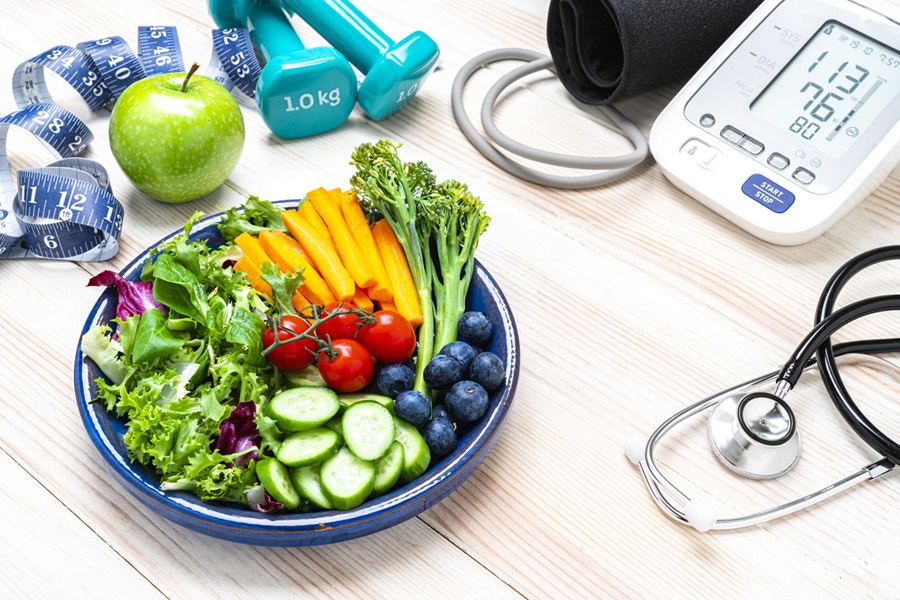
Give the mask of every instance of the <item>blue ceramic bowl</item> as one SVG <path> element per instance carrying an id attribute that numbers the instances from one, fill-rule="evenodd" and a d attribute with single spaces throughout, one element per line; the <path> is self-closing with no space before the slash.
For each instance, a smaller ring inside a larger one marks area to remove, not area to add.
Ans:
<path id="1" fill-rule="evenodd" d="M 74 379 L 77 402 L 86 430 L 114 478 L 143 504 L 159 515 L 197 532 L 234 542 L 270 546 L 309 546 L 344 541 L 377 532 L 416 516 L 442 500 L 468 479 L 484 460 L 497 440 L 511 405 L 519 373 L 519 341 L 512 313 L 499 287 L 479 263 L 470 286 L 468 308 L 488 313 L 495 327 L 488 350 L 498 354 L 506 365 L 506 378 L 502 388 L 492 393 L 487 414 L 470 429 L 461 434 L 456 451 L 435 464 L 420 478 L 351 510 L 280 514 L 263 514 L 235 504 L 205 502 L 187 492 L 165 492 L 160 489 L 159 478 L 153 469 L 130 461 L 123 440 L 125 423 L 106 411 L 100 404 L 91 402 L 96 390 L 95 379 L 102 376 L 96 365 L 84 356 L 79 345 L 75 357 Z M 110 288 L 102 294 L 85 323 L 82 334 L 96 324 L 106 322 L 115 316 L 116 288 Z M 215 225 L 219 218 L 219 214 L 195 224 L 191 238 L 206 239 L 213 245 L 223 242 Z M 122 271 L 123 277 L 136 282 L 148 255 L 146 250 Z M 284 202 L 286 208 L 296 202 Z"/>

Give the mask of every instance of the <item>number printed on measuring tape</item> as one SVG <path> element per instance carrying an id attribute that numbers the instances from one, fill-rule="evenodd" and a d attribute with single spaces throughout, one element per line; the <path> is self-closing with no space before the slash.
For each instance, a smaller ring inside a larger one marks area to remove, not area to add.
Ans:
<path id="1" fill-rule="evenodd" d="M 47 87 L 44 75 L 44 69 L 49 69 L 61 77 L 78 92 L 88 105 L 92 112 L 100 109 L 112 100 L 109 88 L 99 72 L 87 56 L 80 50 L 66 46 L 56 46 L 20 64 L 13 73 L 13 92 L 16 103 L 20 108 L 37 103 L 52 102 L 52 98 Z"/>
<path id="2" fill-rule="evenodd" d="M 92 261 L 106 260 L 117 252 L 124 213 L 123 209 L 110 190 L 108 173 L 95 161 L 74 157 L 92 141 L 92 134 L 85 124 L 67 110 L 50 103 L 32 104 L 0 119 L 0 258 L 45 258 Z M 18 169 L 16 185 L 12 181 L 6 151 L 9 128 L 14 126 L 26 130 L 42 140 L 61 160 L 41 169 Z"/>
<path id="3" fill-rule="evenodd" d="M 242 93 L 251 98 L 255 98 L 255 87 L 261 72 L 261 68 L 255 54 L 247 29 L 232 29 L 213 30 L 212 34 L 213 44 L 213 54 L 211 60 L 211 73 L 216 66 L 224 73 L 224 77 L 211 76 L 228 88 L 235 87 Z"/>
<path id="4" fill-rule="evenodd" d="M 58 161 L 42 169 L 19 169 L 18 174 L 18 187 L 14 210 L 19 219 L 30 251 L 44 258 L 68 258 L 73 255 L 86 255 L 101 245 L 104 251 L 117 248 L 124 215 L 123 207 L 108 190 L 100 186 L 92 173 L 83 169 L 94 166 L 70 161 Z M 111 245 L 106 241 L 115 241 L 115 246 Z M 104 171 L 103 177 L 108 181 Z"/>
<path id="5" fill-rule="evenodd" d="M 140 26 L 138 36 L 138 53 L 145 72 L 148 77 L 160 74 L 184 72 L 185 70 L 176 28 L 169 26 Z"/>
<path id="6" fill-rule="evenodd" d="M 45 69 L 56 73 L 77 91 L 93 111 L 111 104 L 133 83 L 145 77 L 185 71 L 176 28 L 166 26 L 145 26 L 138 29 L 138 53 L 134 52 L 121 37 L 113 36 L 80 43 L 77 47 L 56 46 L 18 65 L 13 76 L 13 93 L 20 110 L 0 118 L 0 258 L 47 258 L 67 260 L 100 261 L 114 256 L 118 249 L 124 210 L 111 192 L 108 174 L 97 162 L 75 157 L 94 139 L 88 127 L 69 111 L 53 103 L 45 78 Z M 261 69 L 246 29 L 213 30 L 213 53 L 206 74 L 230 90 L 236 87 L 245 96 L 252 98 Z M 10 172 L 6 149 L 9 128 L 14 126 L 26 130 L 43 141 L 60 160 L 39 169 L 19 169 L 15 184 Z"/>
<path id="7" fill-rule="evenodd" d="M 129 45 L 120 36 L 113 36 L 81 43 L 76 47 L 89 56 L 103 80 L 108 86 L 112 99 L 118 98 L 128 86 L 146 76 L 143 66 Z"/>
<path id="8" fill-rule="evenodd" d="M 140 26 L 138 32 L 138 50 L 137 54 L 119 35 L 80 43 L 76 47 L 56 46 L 18 65 L 13 76 L 13 90 L 17 105 L 21 108 L 32 104 L 53 102 L 43 71 L 48 69 L 60 76 L 80 94 L 91 110 L 95 111 L 114 102 L 131 84 L 146 77 L 169 73 L 185 72 L 184 62 L 176 28 L 169 26 Z M 213 50 L 205 75 L 216 80 L 230 91 L 236 87 L 246 97 L 253 98 L 261 69 L 246 29 L 235 28 L 212 31 Z"/>

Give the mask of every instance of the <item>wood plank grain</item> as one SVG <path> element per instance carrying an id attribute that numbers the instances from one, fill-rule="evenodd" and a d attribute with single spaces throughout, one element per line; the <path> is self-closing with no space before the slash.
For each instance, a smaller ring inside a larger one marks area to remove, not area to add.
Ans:
<path id="1" fill-rule="evenodd" d="M 0 490 L 0 503 L 5 508 L 0 513 L 0 527 L 3 531 L 0 541 L 0 554 L 4 567 L 0 572 L 0 588 L 7 598 L 56 597 L 64 590 L 65 597 L 107 599 L 120 598 L 122 587 L 126 586 L 136 598 L 160 598 L 164 596 L 98 536 L 68 508 L 35 480 L 5 452 L 0 451 L 0 477 L 4 483 Z"/>

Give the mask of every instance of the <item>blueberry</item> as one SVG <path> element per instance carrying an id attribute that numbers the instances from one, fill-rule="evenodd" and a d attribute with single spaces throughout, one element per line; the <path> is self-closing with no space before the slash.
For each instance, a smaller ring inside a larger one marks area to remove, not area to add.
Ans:
<path id="1" fill-rule="evenodd" d="M 451 386 L 462 378 L 462 366 L 458 360 L 449 356 L 439 354 L 434 356 L 426 366 L 423 373 L 425 383 L 429 388 L 437 390 L 445 389 Z"/>
<path id="2" fill-rule="evenodd" d="M 470 376 L 472 380 L 480 384 L 488 391 L 492 391 L 500 387 L 505 377 L 503 361 L 496 354 L 489 352 L 484 352 L 475 357 L 470 368 Z"/>
<path id="3" fill-rule="evenodd" d="M 401 363 L 397 363 L 387 365 L 381 369 L 375 382 L 380 393 L 395 398 L 402 392 L 412 389 L 414 382 L 415 374 L 411 368 Z"/>
<path id="4" fill-rule="evenodd" d="M 478 351 L 469 344 L 463 341 L 454 341 L 447 344 L 440 350 L 439 354 L 449 356 L 459 361 L 462 366 L 462 370 L 461 377 L 468 377 L 470 366 Z"/>
<path id="5" fill-rule="evenodd" d="M 427 423 L 423 431 L 422 435 L 430 451 L 432 463 L 450 454 L 457 447 L 457 437 L 451 422 L 448 419 L 442 418 L 433 419 Z"/>
<path id="6" fill-rule="evenodd" d="M 433 406 L 431 418 L 433 419 L 444 418 L 452 422 L 452 419 L 449 414 L 445 405 L 441 404 Z"/>
<path id="7" fill-rule="evenodd" d="M 395 415 L 418 428 L 420 428 L 428 422 L 431 415 L 431 406 L 430 402 L 421 392 L 414 390 L 408 390 L 400 393 L 394 400 Z"/>
<path id="8" fill-rule="evenodd" d="M 486 390 L 479 384 L 473 381 L 463 380 L 453 385 L 446 395 L 445 402 L 450 415 L 459 422 L 468 423 L 476 421 L 486 413 L 488 406 L 488 395 Z"/>
<path id="9" fill-rule="evenodd" d="M 458 322 L 458 333 L 459 337 L 473 345 L 483 345 L 488 341 L 491 335 L 493 327 L 489 318 L 485 313 L 476 311 L 468 311 L 463 314 Z"/>

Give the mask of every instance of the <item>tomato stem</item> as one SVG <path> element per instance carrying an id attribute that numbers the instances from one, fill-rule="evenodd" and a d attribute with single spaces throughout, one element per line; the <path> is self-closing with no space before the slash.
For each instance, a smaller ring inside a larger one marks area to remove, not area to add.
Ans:
<path id="1" fill-rule="evenodd" d="M 333 357 L 334 352 L 330 338 L 322 339 L 315 334 L 316 328 L 330 319 L 347 314 L 355 314 L 358 318 L 356 322 L 361 327 L 375 322 L 372 312 L 356 308 L 344 308 L 341 302 L 336 308 L 326 313 L 323 307 L 316 305 L 309 305 L 297 313 L 299 317 L 311 322 L 304 332 L 296 332 L 282 325 L 282 313 L 278 310 L 278 315 L 269 315 L 269 329 L 277 331 L 273 343 L 261 353 L 265 356 L 281 346 L 304 339 L 311 339 L 316 341 L 318 346 L 317 354 L 324 351 L 328 357 Z M 290 333 L 289 337 L 281 338 L 280 332 Z"/>

